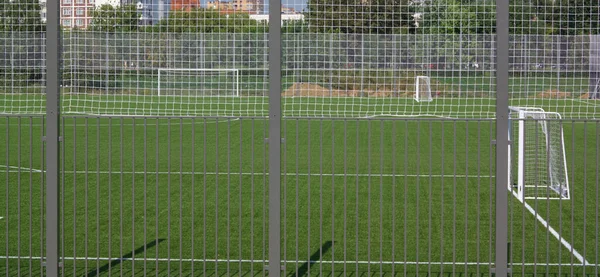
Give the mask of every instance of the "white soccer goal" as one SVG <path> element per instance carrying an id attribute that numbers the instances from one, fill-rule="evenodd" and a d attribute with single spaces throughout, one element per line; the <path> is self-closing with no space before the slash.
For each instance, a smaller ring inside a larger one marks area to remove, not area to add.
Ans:
<path id="1" fill-rule="evenodd" d="M 160 68 L 158 71 L 158 84 L 157 88 L 159 96 L 191 96 L 240 97 L 240 88 L 239 69 L 211 69 L 201 68 L 195 69 L 173 68 Z"/>
<path id="2" fill-rule="evenodd" d="M 509 147 L 509 190 L 516 192 L 520 201 L 528 199 L 553 199 L 566 200 L 570 199 L 563 131 L 560 114 L 553 112 L 547 112 L 540 108 L 510 107 L 509 139 L 512 143 Z"/>
<path id="3" fill-rule="evenodd" d="M 431 88 L 430 78 L 427 76 L 418 76 L 416 77 L 415 88 L 415 100 L 418 102 L 428 102 L 432 101 Z"/>

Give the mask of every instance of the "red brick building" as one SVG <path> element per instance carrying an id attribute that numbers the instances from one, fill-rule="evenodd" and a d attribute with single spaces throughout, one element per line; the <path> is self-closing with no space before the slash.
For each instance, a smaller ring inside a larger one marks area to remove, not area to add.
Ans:
<path id="1" fill-rule="evenodd" d="M 88 27 L 91 23 L 92 18 L 92 14 L 95 8 L 95 0 L 60 0 L 60 11 L 61 25 L 66 28 L 79 28 L 84 29 Z"/>
<path id="2" fill-rule="evenodd" d="M 188 11 L 193 8 L 197 8 L 201 6 L 200 5 L 199 0 L 171 0 L 170 10 L 172 11 L 183 10 Z"/>

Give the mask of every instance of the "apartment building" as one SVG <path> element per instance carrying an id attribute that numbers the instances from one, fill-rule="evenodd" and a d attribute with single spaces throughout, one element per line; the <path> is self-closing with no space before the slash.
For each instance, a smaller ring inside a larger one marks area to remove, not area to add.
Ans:
<path id="1" fill-rule="evenodd" d="M 226 13 L 241 12 L 253 14 L 260 14 L 264 13 L 264 0 L 237 0 L 223 1 L 215 0 L 213 1 L 207 1 L 207 7 L 209 8 L 216 9 Z"/>
<path id="2" fill-rule="evenodd" d="M 60 11 L 61 25 L 66 28 L 76 28 L 85 29 L 91 24 L 93 11 L 96 6 L 95 0 L 60 0 Z"/>

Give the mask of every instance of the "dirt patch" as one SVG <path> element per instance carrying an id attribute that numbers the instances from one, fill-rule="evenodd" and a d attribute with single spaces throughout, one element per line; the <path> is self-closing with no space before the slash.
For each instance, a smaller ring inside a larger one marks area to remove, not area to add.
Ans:
<path id="1" fill-rule="evenodd" d="M 361 95 L 360 90 L 348 90 L 330 89 L 316 84 L 310 83 L 295 83 L 283 92 L 282 96 L 287 97 L 295 97 L 293 96 L 302 97 L 356 97 Z M 363 96 L 372 97 L 389 97 L 393 95 L 393 92 L 388 90 L 363 90 Z M 399 96 L 402 97 L 406 97 L 410 95 L 414 95 L 414 93 L 405 93 Z"/>
<path id="2" fill-rule="evenodd" d="M 536 98 L 546 98 L 559 99 L 563 99 L 567 98 L 572 94 L 568 92 L 563 92 L 556 90 L 547 90 L 547 91 L 539 93 L 536 96 Z"/>
<path id="3" fill-rule="evenodd" d="M 584 94 L 583 94 L 578 98 L 583 99 L 587 99 L 596 100 L 600 99 L 597 94 L 594 94 L 586 93 Z M 594 97 L 595 96 L 597 97 Z"/>
<path id="4" fill-rule="evenodd" d="M 306 83 L 295 83 L 283 92 L 282 96 L 293 97 L 293 96 L 304 97 L 318 97 L 339 96 L 352 96 L 347 94 L 347 93 L 339 90 L 331 89 L 326 88 L 316 84 Z"/>

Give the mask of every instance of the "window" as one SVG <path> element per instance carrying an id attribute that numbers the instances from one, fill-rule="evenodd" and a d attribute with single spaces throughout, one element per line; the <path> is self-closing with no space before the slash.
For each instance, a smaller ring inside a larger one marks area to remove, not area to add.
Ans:
<path id="1" fill-rule="evenodd" d="M 69 8 L 64 8 L 63 11 L 63 13 L 61 14 L 66 15 L 70 15 L 72 14 L 72 10 Z"/>
<path id="2" fill-rule="evenodd" d="M 84 0 L 76 0 L 76 3 L 79 4 L 83 4 L 84 2 Z"/>
<path id="3" fill-rule="evenodd" d="M 76 22 L 76 26 L 81 27 L 79 26 L 83 26 L 83 20 L 81 19 L 77 19 Z"/>
<path id="4" fill-rule="evenodd" d="M 85 12 L 83 8 L 78 8 L 76 11 L 76 15 L 80 16 L 84 15 Z"/>
<path id="5" fill-rule="evenodd" d="M 71 20 L 63 20 L 63 25 L 69 27 L 71 26 Z"/>
<path id="6" fill-rule="evenodd" d="M 95 2 L 95 0 L 89 0 L 90 5 L 91 4 L 94 4 Z"/>
<path id="7" fill-rule="evenodd" d="M 64 4 L 71 4 L 72 3 L 71 0 L 64 0 Z"/>

